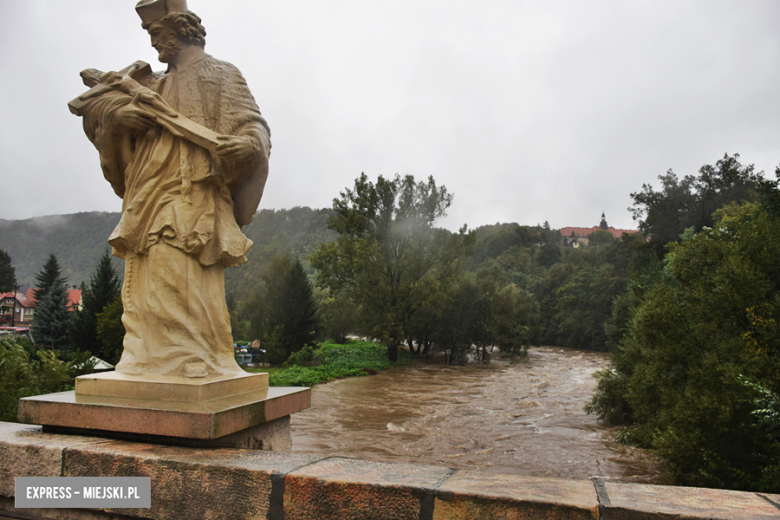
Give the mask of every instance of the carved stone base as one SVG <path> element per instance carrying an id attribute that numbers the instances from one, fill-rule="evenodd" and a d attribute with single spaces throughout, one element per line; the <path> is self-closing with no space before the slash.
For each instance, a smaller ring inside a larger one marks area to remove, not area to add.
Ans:
<path id="1" fill-rule="evenodd" d="M 220 377 L 189 378 L 185 377 L 132 376 L 112 371 L 103 373 L 78 376 L 75 381 L 75 391 L 78 396 L 96 396 L 129 398 L 149 400 L 161 400 L 181 402 L 201 402 L 268 388 L 268 373 L 250 373 L 242 372 Z"/>
<path id="2" fill-rule="evenodd" d="M 288 415 L 215 439 L 192 439 L 188 438 L 131 433 L 55 426 L 43 426 L 44 433 L 116 439 L 130 442 L 159 444 L 197 448 L 233 448 L 280 452 L 288 453 L 292 451 L 292 439 L 290 429 L 290 416 Z"/>
<path id="3" fill-rule="evenodd" d="M 301 387 L 269 387 L 239 394 L 198 402 L 177 401 L 84 395 L 77 394 L 73 391 L 29 397 L 20 399 L 18 416 L 19 422 L 42 425 L 48 430 L 69 431 L 82 434 L 92 431 L 92 435 L 111 436 L 130 434 L 156 437 L 157 442 L 169 444 L 183 444 L 182 439 L 209 441 L 202 445 L 223 446 L 212 441 L 219 438 L 233 447 L 248 447 L 252 444 L 257 445 L 264 435 L 258 432 L 270 431 L 276 427 L 269 423 L 311 406 L 310 388 Z M 286 445 L 284 441 L 275 440 L 279 446 Z M 232 434 L 232 440 L 223 438 Z"/>

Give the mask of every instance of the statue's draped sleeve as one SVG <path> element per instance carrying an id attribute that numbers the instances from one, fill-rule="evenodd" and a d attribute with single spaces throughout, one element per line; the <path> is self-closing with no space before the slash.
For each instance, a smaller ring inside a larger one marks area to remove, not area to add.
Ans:
<path id="1" fill-rule="evenodd" d="M 224 83 L 219 96 L 219 109 L 218 122 L 215 130 L 220 134 L 245 136 L 251 139 L 257 152 L 244 164 L 220 164 L 219 168 L 222 172 L 222 176 L 229 188 L 233 197 L 235 217 L 238 225 L 242 226 L 250 224 L 254 218 L 263 192 L 268 173 L 268 161 L 271 149 L 270 136 L 270 128 L 258 109 L 245 80 L 237 68 L 228 63 L 209 58 L 201 74 L 201 91 L 207 93 L 210 86 L 217 82 L 219 77 L 230 79 Z"/>

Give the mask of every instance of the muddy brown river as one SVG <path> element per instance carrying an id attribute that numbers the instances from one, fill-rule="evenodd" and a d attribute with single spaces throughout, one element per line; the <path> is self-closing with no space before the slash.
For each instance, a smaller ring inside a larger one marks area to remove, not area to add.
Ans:
<path id="1" fill-rule="evenodd" d="M 418 364 L 391 370 L 373 376 L 345 379 L 313 387 L 311 408 L 292 416 L 293 451 L 338 455 L 381 461 L 423 463 L 498 473 L 580 479 L 597 478 L 620 482 L 665 483 L 660 466 L 650 453 L 612 442 L 615 430 L 604 426 L 583 411 L 595 387 L 593 372 L 609 364 L 606 354 L 551 347 L 532 348 L 527 359 L 515 364 L 497 360 L 488 365 L 471 364 L 461 367 L 432 364 Z"/>

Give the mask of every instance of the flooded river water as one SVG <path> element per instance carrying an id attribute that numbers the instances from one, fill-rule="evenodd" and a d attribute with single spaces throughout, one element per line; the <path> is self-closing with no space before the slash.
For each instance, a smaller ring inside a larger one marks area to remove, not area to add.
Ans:
<path id="1" fill-rule="evenodd" d="M 292 416 L 293 451 L 340 455 L 379 461 L 426 463 L 498 473 L 578 479 L 598 478 L 621 482 L 664 483 L 660 466 L 648 452 L 611 442 L 615 430 L 605 427 L 583 411 L 595 387 L 594 372 L 608 364 L 607 354 L 548 347 L 530 349 L 528 358 L 516 364 L 496 360 L 488 365 L 471 364 L 461 367 L 432 364 L 419 364 L 383 372 L 378 375 L 340 380 L 312 388 L 312 407 Z"/>

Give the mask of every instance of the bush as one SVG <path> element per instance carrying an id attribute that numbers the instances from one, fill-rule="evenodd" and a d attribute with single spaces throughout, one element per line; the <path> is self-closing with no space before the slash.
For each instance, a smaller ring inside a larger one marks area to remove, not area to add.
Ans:
<path id="1" fill-rule="evenodd" d="M 343 344 L 327 342 L 317 351 L 311 351 L 312 358 L 316 355 L 321 356 L 321 365 L 314 367 L 306 367 L 294 365 L 269 375 L 270 386 L 311 386 L 315 384 L 347 377 L 362 376 L 404 364 L 408 364 L 411 360 L 411 355 L 404 351 L 399 352 L 399 361 L 394 363 L 388 362 L 386 347 L 375 343 L 354 341 Z M 300 358 L 305 358 L 308 354 L 301 354 Z"/>
<path id="2" fill-rule="evenodd" d="M 314 357 L 314 351 L 313 347 L 307 345 L 297 352 L 292 353 L 289 358 L 287 362 L 288 365 L 292 365 L 307 366 L 311 364 Z"/>
<path id="3" fill-rule="evenodd" d="M 39 351 L 32 355 L 24 348 L 22 342 L 15 338 L 0 340 L 0 421 L 11 422 L 16 422 L 19 398 L 24 397 L 64 391 L 72 388 L 75 375 L 74 362 L 62 363 L 54 351 Z"/>

